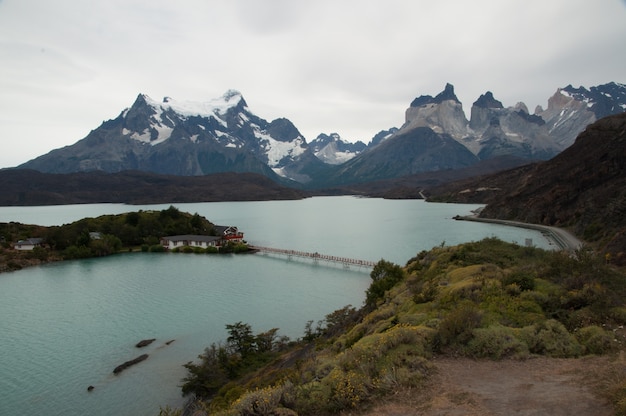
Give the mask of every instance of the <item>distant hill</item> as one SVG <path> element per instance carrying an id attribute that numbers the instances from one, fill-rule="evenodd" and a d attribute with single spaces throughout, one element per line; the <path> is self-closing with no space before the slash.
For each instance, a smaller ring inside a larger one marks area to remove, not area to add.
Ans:
<path id="1" fill-rule="evenodd" d="M 565 227 L 569 228 L 585 241 L 597 244 L 608 254 L 613 262 L 626 265 L 626 112 L 596 121 L 579 135 L 574 144 L 555 157 L 548 161 L 531 164 L 496 174 L 448 184 L 428 190 L 431 200 L 486 203 L 485 209 L 480 213 L 480 217 L 507 219 Z"/>
<path id="2" fill-rule="evenodd" d="M 98 171 L 63 174 L 45 174 L 37 171 L 25 169 L 0 169 L 0 206 L 23 206 L 92 203 L 118 203 L 139 204 L 228 201 L 279 200 L 301 199 L 307 196 L 304 192 L 282 186 L 262 175 L 250 173 L 220 173 L 211 175 L 187 177 L 132 171 L 109 173 Z"/>

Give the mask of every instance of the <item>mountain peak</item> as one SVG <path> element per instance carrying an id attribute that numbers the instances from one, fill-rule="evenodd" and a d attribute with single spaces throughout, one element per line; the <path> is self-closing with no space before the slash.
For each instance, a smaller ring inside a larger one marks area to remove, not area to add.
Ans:
<path id="1" fill-rule="evenodd" d="M 147 105 L 159 111 L 159 109 L 166 110 L 170 109 L 184 116 L 194 116 L 209 117 L 218 114 L 223 115 L 230 109 L 238 106 L 242 103 L 244 107 L 248 107 L 242 95 L 239 91 L 233 89 L 229 89 L 220 97 L 205 102 L 183 101 L 179 101 L 169 96 L 165 96 L 160 102 L 153 99 L 146 94 L 140 93 L 132 107 L 137 108 L 138 106 Z"/>
<path id="2" fill-rule="evenodd" d="M 487 92 L 479 97 L 473 104 L 473 106 L 484 108 L 504 108 L 501 102 L 495 99 L 491 91 L 487 91 Z"/>
<path id="3" fill-rule="evenodd" d="M 237 90 L 233 89 L 229 89 L 223 94 L 222 98 L 227 102 L 234 98 L 237 99 L 241 99 L 243 98 L 241 93 Z"/>
<path id="4" fill-rule="evenodd" d="M 427 95 L 423 95 L 415 99 L 410 105 L 410 107 L 418 107 L 429 104 L 439 104 L 445 101 L 451 100 L 460 103 L 454 92 L 454 87 L 451 83 L 447 83 L 443 91 L 434 97 Z"/>

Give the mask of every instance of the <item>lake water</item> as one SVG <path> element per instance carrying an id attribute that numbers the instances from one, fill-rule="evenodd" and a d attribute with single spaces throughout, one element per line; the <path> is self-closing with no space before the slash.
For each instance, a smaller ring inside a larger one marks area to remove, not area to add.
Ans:
<path id="1" fill-rule="evenodd" d="M 279 333 L 294 338 L 302 337 L 307 320 L 320 321 L 325 315 L 346 305 L 361 306 L 370 281 L 369 270 L 296 261 L 261 255 L 226 256 L 162 253 L 134 253 L 94 259 L 56 263 L 0 275 L 0 415 L 27 414 L 66 415 L 158 415 L 159 406 L 183 404 L 178 384 L 185 373 L 183 364 L 196 358 L 208 344 L 226 339 L 225 325 L 241 321 L 250 324 L 256 333 L 279 327 Z M 550 248 L 550 244 L 539 232 L 497 225 L 452 220 L 452 216 L 468 214 L 479 205 L 432 204 L 419 200 L 389 200 L 348 197 L 323 197 L 294 201 L 175 204 L 180 210 L 202 215 L 218 225 L 237 225 L 250 243 L 376 261 L 382 258 L 404 265 L 414 254 L 440 244 L 451 245 L 492 236 L 522 244 L 529 237 L 537 247 Z M 59 225 L 83 218 L 131 211 L 168 208 L 171 204 L 138 206 L 115 204 L 36 207 L 0 207 L 0 222 L 12 221 L 44 225 Z M 111 371 L 118 365 L 145 352 L 150 358 L 116 376 Z M 156 338 L 155 342 L 141 351 L 133 347 L 139 340 Z M 89 384 L 96 388 L 87 393 Z"/>

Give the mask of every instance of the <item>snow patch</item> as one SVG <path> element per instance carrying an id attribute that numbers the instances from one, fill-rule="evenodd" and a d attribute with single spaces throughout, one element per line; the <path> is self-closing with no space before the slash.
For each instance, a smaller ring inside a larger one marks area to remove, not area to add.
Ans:
<path id="1" fill-rule="evenodd" d="M 135 140 L 152 145 L 156 145 L 161 143 L 169 139 L 172 133 L 173 129 L 169 127 L 161 125 L 153 125 L 152 128 L 158 132 L 156 140 L 151 140 L 152 135 L 151 130 L 147 128 L 141 133 L 133 133 L 130 137 Z"/>
<path id="2" fill-rule="evenodd" d="M 259 140 L 262 147 L 265 151 L 268 161 L 268 165 L 272 168 L 277 167 L 281 161 L 286 157 L 296 157 L 304 153 L 305 149 L 303 146 L 304 139 L 300 136 L 294 140 L 289 142 L 284 142 L 276 140 L 266 133 L 255 131 L 255 135 Z"/>
<path id="3" fill-rule="evenodd" d="M 159 121 L 160 115 L 164 109 L 171 109 L 177 113 L 187 117 L 192 116 L 210 117 L 216 115 L 220 116 L 225 114 L 228 110 L 237 106 L 243 98 L 241 94 L 235 90 L 228 90 L 222 97 L 205 102 L 181 101 L 177 101 L 169 97 L 165 97 L 162 102 L 158 102 L 145 95 L 144 98 L 148 104 L 154 108 L 158 113 Z"/>

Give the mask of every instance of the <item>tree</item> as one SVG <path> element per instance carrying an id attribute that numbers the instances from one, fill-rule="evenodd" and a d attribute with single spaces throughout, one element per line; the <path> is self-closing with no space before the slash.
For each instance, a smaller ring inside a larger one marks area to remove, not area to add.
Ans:
<path id="1" fill-rule="evenodd" d="M 277 336 L 278 328 L 273 328 L 268 331 L 256 335 L 256 345 L 258 353 L 268 352 L 272 351 L 275 347 L 275 343 Z"/>
<path id="2" fill-rule="evenodd" d="M 385 292 L 393 287 L 393 286 L 404 278 L 404 270 L 398 265 L 381 259 L 374 267 L 370 275 L 373 281 L 366 292 L 366 306 L 375 306 L 376 302 L 384 296 Z"/>
<path id="3" fill-rule="evenodd" d="M 203 354 L 199 356 L 200 363 L 196 364 L 189 362 L 183 366 L 188 370 L 188 374 L 183 380 L 182 391 L 184 395 L 193 393 L 201 397 L 208 397 L 215 393 L 225 384 L 229 381 L 229 375 L 223 361 L 227 355 L 224 347 L 213 344 L 208 348 L 206 348 Z"/>
<path id="4" fill-rule="evenodd" d="M 255 340 L 250 324 L 245 324 L 241 322 L 236 322 L 238 323 L 226 325 L 229 335 L 227 339 L 227 345 L 232 352 L 240 354 L 244 358 L 248 356 L 256 349 Z"/>

